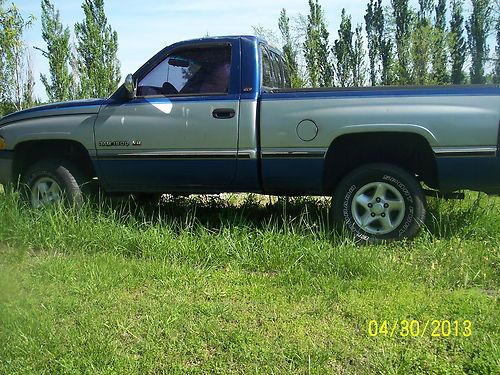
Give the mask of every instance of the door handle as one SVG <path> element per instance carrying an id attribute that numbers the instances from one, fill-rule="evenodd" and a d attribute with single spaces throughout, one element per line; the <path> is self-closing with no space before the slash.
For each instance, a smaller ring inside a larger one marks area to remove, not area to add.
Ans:
<path id="1" fill-rule="evenodd" d="M 235 110 L 230 108 L 218 108 L 220 109 L 215 109 L 212 113 L 213 117 L 216 119 L 230 119 L 234 117 L 235 115 Z"/>

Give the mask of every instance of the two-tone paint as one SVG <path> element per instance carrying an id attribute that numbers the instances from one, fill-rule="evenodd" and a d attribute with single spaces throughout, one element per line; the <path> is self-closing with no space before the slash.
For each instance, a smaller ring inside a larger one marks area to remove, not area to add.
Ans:
<path id="1" fill-rule="evenodd" d="M 178 43 L 163 49 L 136 72 L 133 77 L 136 82 L 178 48 L 203 44 L 229 44 L 232 49 L 231 79 L 229 93 L 222 95 L 183 95 L 129 98 L 123 86 L 110 99 L 59 103 L 16 113 L 0 119 L 0 136 L 5 140 L 7 149 L 0 151 L 0 182 L 12 181 L 12 162 L 16 148 L 23 143 L 44 140 L 67 140 L 80 143 L 88 152 L 100 182 L 107 191 L 140 192 L 165 191 L 191 193 L 238 191 L 280 194 L 325 194 L 325 156 L 335 139 L 350 134 L 393 133 L 408 133 L 423 137 L 432 149 L 437 160 L 439 189 L 445 191 L 468 188 L 490 192 L 500 192 L 500 88 L 496 86 L 480 86 L 412 88 L 368 88 L 289 90 L 262 90 L 260 45 L 262 40 L 249 36 L 200 39 Z M 213 112 L 218 110 L 228 110 L 234 115 L 217 119 Z"/>

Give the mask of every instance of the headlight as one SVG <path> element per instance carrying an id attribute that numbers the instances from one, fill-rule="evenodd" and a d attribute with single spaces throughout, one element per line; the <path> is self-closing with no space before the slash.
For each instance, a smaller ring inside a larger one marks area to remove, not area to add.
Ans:
<path id="1" fill-rule="evenodd" d="M 0 137 L 0 150 L 2 150 L 6 149 L 6 143 L 3 137 Z"/>

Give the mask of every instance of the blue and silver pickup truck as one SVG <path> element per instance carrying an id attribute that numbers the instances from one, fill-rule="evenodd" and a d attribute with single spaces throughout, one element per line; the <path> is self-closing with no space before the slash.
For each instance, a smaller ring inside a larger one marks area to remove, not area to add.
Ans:
<path id="1" fill-rule="evenodd" d="M 291 89 L 282 55 L 254 36 L 235 36 L 198 39 L 174 44 L 160 51 L 126 81 L 110 98 L 51 104 L 11 114 L 0 120 L 0 183 L 23 186 L 32 205 L 36 208 L 64 198 L 79 201 L 88 181 L 97 180 L 102 190 L 111 193 L 171 193 L 176 194 L 236 192 L 251 192 L 275 195 L 320 195 L 333 196 L 333 217 L 362 241 L 375 242 L 414 237 L 425 218 L 425 190 L 447 195 L 462 188 L 500 194 L 500 90 L 499 86 L 387 87 L 360 88 Z"/>

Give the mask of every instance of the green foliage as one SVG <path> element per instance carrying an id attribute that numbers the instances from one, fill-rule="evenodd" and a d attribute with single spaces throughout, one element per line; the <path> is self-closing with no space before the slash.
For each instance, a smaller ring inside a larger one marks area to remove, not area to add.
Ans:
<path id="1" fill-rule="evenodd" d="M 435 8 L 435 21 L 433 30 L 434 40 L 432 51 L 432 80 L 434 84 L 442 85 L 449 83 L 449 78 L 447 66 L 448 59 L 448 55 L 446 39 L 447 38 L 446 23 L 446 0 L 439 0 Z"/>
<path id="2" fill-rule="evenodd" d="M 379 65 L 381 46 L 381 39 L 379 33 L 377 32 L 380 28 L 380 22 L 383 22 L 382 0 L 370 0 L 367 5 L 367 9 L 364 17 L 365 21 L 365 29 L 367 36 L 367 40 L 369 64 L 370 85 L 374 86 L 377 85 L 379 72 Z"/>
<path id="3" fill-rule="evenodd" d="M 366 78 L 366 68 L 365 61 L 366 55 L 364 47 L 363 37 L 362 33 L 363 29 L 361 25 L 357 25 L 355 29 L 355 37 L 353 49 L 352 60 L 353 69 L 352 80 L 353 86 L 364 86 Z"/>
<path id="4" fill-rule="evenodd" d="M 379 51 L 381 64 L 381 83 L 384 85 L 389 85 L 394 83 L 393 70 L 393 64 L 394 60 L 393 55 L 393 44 L 390 37 L 387 32 L 386 27 L 386 18 L 383 10 L 380 3 L 375 9 L 375 28 L 379 47 Z"/>
<path id="5" fill-rule="evenodd" d="M 416 20 L 411 31 L 411 40 L 412 84 L 423 85 L 433 84 L 442 85 L 448 83 L 447 63 L 446 22 L 446 4 L 445 0 L 438 0 L 437 4 L 434 8 L 435 0 L 419 0 L 420 7 L 417 13 Z M 432 21 L 433 10 L 435 13 L 434 24 Z"/>
<path id="6" fill-rule="evenodd" d="M 410 54 L 412 63 L 411 82 L 420 85 L 425 85 L 430 83 L 430 77 L 429 70 L 431 59 L 431 51 L 433 51 L 433 46 L 435 42 L 434 34 L 434 30 L 431 24 L 431 13 L 433 2 L 428 0 L 420 0 L 420 8 L 417 14 L 417 19 L 414 23 L 411 31 L 410 42 L 411 47 Z"/>
<path id="7" fill-rule="evenodd" d="M 41 80 L 46 90 L 49 101 L 64 101 L 73 98 L 75 94 L 74 81 L 70 69 L 70 59 L 71 55 L 70 38 L 70 32 L 69 28 L 62 25 L 59 11 L 55 9 L 50 0 L 42 0 L 41 4 L 42 14 L 41 18 L 42 24 L 42 37 L 47 45 L 46 51 L 42 51 L 43 55 L 47 58 L 49 62 L 50 78 L 41 73 Z"/>
<path id="8" fill-rule="evenodd" d="M 466 42 L 464 36 L 463 0 L 452 0 L 451 5 L 451 15 L 449 35 L 448 40 L 450 52 L 451 64 L 451 82 L 454 84 L 463 84 L 465 80 L 465 77 L 463 69 L 466 58 Z"/>
<path id="9" fill-rule="evenodd" d="M 354 66 L 353 63 L 353 35 L 351 21 L 351 17 L 347 15 L 345 10 L 343 7 L 341 14 L 341 23 L 338 32 L 338 39 L 335 40 L 333 48 L 333 52 L 335 64 L 334 67 L 337 82 L 341 87 L 352 86 L 352 74 Z"/>
<path id="10" fill-rule="evenodd" d="M 286 67 L 290 75 L 291 83 L 291 87 L 303 87 L 305 83 L 299 70 L 298 61 L 298 57 L 299 51 L 295 41 L 291 34 L 290 25 L 290 20 L 286 13 L 286 9 L 282 9 L 278 23 L 279 30 L 280 30 L 283 42 L 283 56 L 285 61 Z"/>
<path id="11" fill-rule="evenodd" d="M 75 25 L 75 30 L 77 42 L 76 49 L 76 54 L 77 64 L 80 82 L 79 93 L 79 97 L 106 97 L 113 93 L 118 86 L 120 79 L 120 65 L 117 57 L 118 45 L 118 36 L 108 23 L 104 8 L 104 0 L 84 0 L 82 7 L 85 17 L 83 21 Z"/>
<path id="12" fill-rule="evenodd" d="M 15 112 L 16 110 L 15 106 L 11 103 L 5 102 L 0 102 L 0 117 L 4 116 L 11 113 Z"/>
<path id="13" fill-rule="evenodd" d="M 309 0 L 309 7 L 310 11 L 307 19 L 306 38 L 304 44 L 304 55 L 309 75 L 310 84 L 314 87 L 330 87 L 334 85 L 334 73 L 331 61 L 329 39 L 329 35 L 324 18 L 324 15 L 319 0 Z"/>
<path id="14" fill-rule="evenodd" d="M 362 28 L 359 24 L 353 33 L 352 28 L 351 17 L 347 15 L 345 9 L 342 9 L 341 18 L 341 24 L 338 33 L 338 39 L 335 40 L 332 51 L 334 59 L 334 70 L 337 82 L 341 87 L 354 86 L 363 86 L 365 79 L 365 65 L 364 63 L 365 55 L 363 43 Z"/>
<path id="15" fill-rule="evenodd" d="M 24 30 L 31 25 L 33 17 L 29 17 L 28 20 L 24 20 L 16 6 L 12 4 L 7 8 L 3 8 L 4 0 L 0 1 L 0 102 L 12 104 L 17 111 L 25 108 L 34 102 L 33 93 L 34 81 L 32 73 L 31 60 L 23 39 Z"/>
<path id="16" fill-rule="evenodd" d="M 471 57 L 470 77 L 471 83 L 482 84 L 486 82 L 485 73 L 485 64 L 488 58 L 489 53 L 489 49 L 487 41 L 488 35 L 491 28 L 491 13 L 492 9 L 490 0 L 471 0 L 472 6 L 472 11 L 466 25 L 468 36 L 468 45 Z"/>
<path id="17" fill-rule="evenodd" d="M 419 5 L 419 10 L 417 15 L 418 21 L 416 21 L 422 25 L 426 26 L 431 24 L 431 21 L 430 21 L 435 0 L 420 0 L 418 1 Z"/>
<path id="18" fill-rule="evenodd" d="M 393 15 L 395 22 L 395 40 L 397 61 L 396 62 L 396 82 L 401 85 L 410 84 L 411 82 L 410 59 L 410 54 L 411 32 L 414 18 L 409 5 L 409 0 L 391 0 Z"/>

